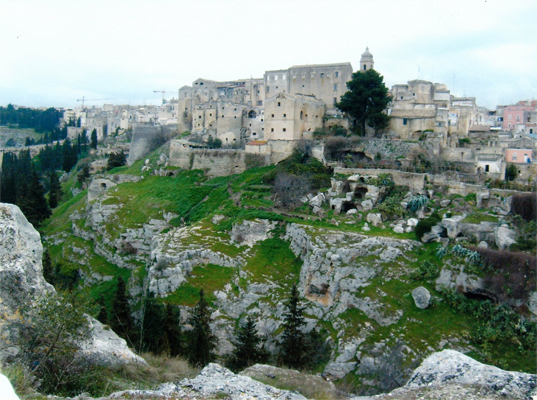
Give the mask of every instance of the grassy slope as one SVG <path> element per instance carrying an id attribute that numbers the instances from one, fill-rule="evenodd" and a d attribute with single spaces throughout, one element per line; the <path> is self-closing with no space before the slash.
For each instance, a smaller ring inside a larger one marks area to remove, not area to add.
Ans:
<path id="1" fill-rule="evenodd" d="M 200 171 L 182 171 L 175 177 L 162 177 L 146 175 L 139 183 L 126 183 L 107 193 L 108 199 L 102 204 L 122 204 L 117 214 L 120 224 L 107 224 L 107 232 L 114 238 L 128 228 L 137 228 L 152 218 L 162 219 L 163 212 L 178 214 L 171 224 L 179 226 L 182 222 L 199 227 L 198 236 L 192 235 L 185 243 L 202 243 L 213 250 L 233 257 L 244 254 L 246 249 L 230 244 L 228 232 L 233 223 L 246 219 L 265 218 L 277 221 L 297 222 L 317 228 L 325 228 L 364 233 L 361 229 L 365 223 L 343 215 L 337 216 L 327 209 L 327 217 L 318 221 L 312 214 L 305 216 L 285 217 L 274 211 L 267 211 L 273 204 L 265 176 L 275 167 L 267 167 L 249 170 L 239 175 L 209 179 Z M 414 349 L 428 353 L 431 347 L 438 349 L 441 342 L 466 343 L 476 327 L 476 322 L 466 314 L 454 310 L 441 302 L 426 310 L 416 309 L 410 291 L 419 284 L 407 280 L 390 280 L 378 279 L 357 295 L 382 300 L 387 310 L 404 309 L 404 315 L 397 323 L 388 327 L 382 327 L 358 310 L 350 309 L 343 314 L 346 336 L 356 336 L 363 328 L 370 331 L 365 345 L 371 345 L 382 340 L 393 342 L 400 336 Z M 277 236 L 283 231 L 280 225 L 274 237 L 257 244 L 249 251 L 243 270 L 248 273 L 250 282 L 277 281 L 282 285 L 277 294 L 284 301 L 290 285 L 297 282 L 302 262 L 290 251 L 288 243 Z M 118 268 L 93 252 L 93 243 L 72 236 L 70 215 L 86 207 L 87 192 L 83 191 L 57 208 L 53 216 L 43 228 L 45 236 L 68 233 L 64 244 L 50 246 L 51 253 L 55 261 L 77 256 L 72 251 L 73 247 L 87 249 L 88 263 L 83 269 L 105 275 L 128 277 L 132 273 L 142 278 L 146 273 L 144 264 L 134 271 Z M 210 265 L 195 267 L 187 283 L 164 300 L 172 303 L 192 306 L 197 300 L 200 288 L 204 288 L 211 303 L 215 300 L 214 291 L 223 289 L 226 284 L 239 283 L 240 290 L 247 288 L 244 278 L 237 279 L 237 269 Z M 491 351 L 493 362 L 505 358 L 504 364 L 511 369 L 536 372 L 528 352 L 521 352 L 515 344 L 504 343 Z M 434 256 L 435 245 L 427 245 L 409 254 L 409 269 L 415 268 L 426 260 L 438 263 Z M 113 280 L 92 286 L 91 292 L 95 299 L 103 295 L 108 301 L 115 285 Z M 414 239 L 414 233 L 397 234 L 385 227 L 372 227 L 368 235 L 387 236 L 402 239 Z M 140 160 L 132 166 L 117 168 L 109 173 L 140 174 L 143 164 Z M 321 321 L 321 325 L 336 339 L 336 331 L 329 321 Z M 431 282 L 418 282 L 430 290 L 434 296 L 441 297 Z M 227 217 L 215 226 L 210 220 L 216 213 Z M 71 180 L 64 187 L 72 187 L 76 184 Z M 488 220 L 479 213 L 479 220 Z M 300 212 L 308 213 L 307 207 Z M 241 206 L 236 202 L 240 196 Z"/>

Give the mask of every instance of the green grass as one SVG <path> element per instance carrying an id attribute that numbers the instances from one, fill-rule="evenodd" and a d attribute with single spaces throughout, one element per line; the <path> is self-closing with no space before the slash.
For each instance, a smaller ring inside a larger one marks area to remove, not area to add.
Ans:
<path id="1" fill-rule="evenodd" d="M 70 216 L 76 211 L 83 212 L 87 201 L 87 190 L 85 190 L 60 205 L 54 209 L 52 217 L 45 222 L 40 230 L 47 235 L 50 235 L 66 231 L 70 231 L 71 227 L 71 221 Z"/>
<path id="2" fill-rule="evenodd" d="M 199 298 L 200 288 L 204 290 L 206 299 L 212 304 L 216 299 L 214 292 L 219 290 L 223 290 L 226 284 L 231 282 L 232 278 L 236 273 L 236 269 L 228 267 L 224 267 L 212 264 L 200 266 L 194 267 L 192 272 L 185 283 L 184 283 L 174 292 L 165 298 L 164 301 L 173 304 L 180 305 L 193 306 L 198 302 Z"/>
<path id="3" fill-rule="evenodd" d="M 469 223 L 478 224 L 481 222 L 498 222 L 499 220 L 496 216 L 490 215 L 489 214 L 477 211 L 475 211 L 468 216 L 461 222 L 465 223 Z"/>
<path id="4" fill-rule="evenodd" d="M 289 243 L 279 238 L 271 238 L 263 241 L 254 246 L 255 255 L 250 258 L 243 269 L 252 274 L 249 281 L 262 283 L 270 280 L 277 283 L 290 285 L 298 283 L 299 274 L 303 263 L 301 259 L 296 257 L 289 247 Z"/>

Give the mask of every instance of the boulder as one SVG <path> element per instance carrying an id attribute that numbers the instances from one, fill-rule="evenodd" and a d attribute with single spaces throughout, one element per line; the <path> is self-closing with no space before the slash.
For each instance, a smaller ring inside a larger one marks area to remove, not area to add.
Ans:
<path id="1" fill-rule="evenodd" d="M 483 191 L 481 192 L 477 192 L 476 195 L 476 207 L 479 208 L 483 208 L 483 200 L 487 200 L 490 199 L 490 192 L 488 191 Z"/>
<path id="2" fill-rule="evenodd" d="M 349 215 L 353 215 L 358 213 L 357 209 L 351 209 L 347 211 L 346 214 Z"/>
<path id="3" fill-rule="evenodd" d="M 322 193 L 320 193 L 314 197 L 310 200 L 309 201 L 309 205 L 312 207 L 322 207 L 322 205 L 325 201 L 326 199 L 324 194 Z"/>
<path id="4" fill-rule="evenodd" d="M 417 225 L 419 221 L 417 218 L 409 218 L 407 222 L 408 227 L 409 226 L 412 227 L 418 226 Z"/>
<path id="5" fill-rule="evenodd" d="M 396 225 L 393 229 L 394 232 L 397 233 L 404 233 L 405 231 L 405 229 L 400 225 Z"/>
<path id="6" fill-rule="evenodd" d="M 366 221 L 370 223 L 374 226 L 376 226 L 380 225 L 382 221 L 382 217 L 380 213 L 369 213 L 366 218 Z"/>
<path id="7" fill-rule="evenodd" d="M 452 350 L 446 350 L 433 354 L 426 358 L 414 372 L 405 386 L 406 388 L 429 387 L 437 387 L 449 384 L 473 385 L 482 387 L 509 399 L 527 399 L 537 395 L 537 375 L 517 372 L 505 371 L 493 366 L 483 364 L 459 352 Z"/>
<path id="8" fill-rule="evenodd" d="M 368 224 L 369 223 L 365 223 L 363 227 L 362 228 L 363 231 L 369 231 L 371 230 Z"/>
<path id="9" fill-rule="evenodd" d="M 425 287 L 421 286 L 419 287 L 418 287 L 412 291 L 412 296 L 417 307 L 421 309 L 426 309 L 429 305 L 431 297 L 430 293 L 429 292 Z"/>
<path id="10" fill-rule="evenodd" d="M 512 244 L 516 243 L 516 232 L 510 229 L 504 225 L 502 225 L 495 230 L 495 236 L 496 244 L 500 250 L 507 248 Z"/>
<path id="11" fill-rule="evenodd" d="M 447 199 L 445 199 L 440 201 L 440 205 L 443 209 L 444 208 L 450 205 L 451 204 L 451 200 Z"/>
<path id="12" fill-rule="evenodd" d="M 336 214 L 339 214 L 340 211 L 343 203 L 343 199 L 339 198 L 332 198 L 330 201 L 330 208 L 334 210 Z"/>
<path id="13" fill-rule="evenodd" d="M 372 209 L 373 207 L 373 201 L 369 199 L 361 202 L 361 205 L 364 211 L 368 211 Z"/>

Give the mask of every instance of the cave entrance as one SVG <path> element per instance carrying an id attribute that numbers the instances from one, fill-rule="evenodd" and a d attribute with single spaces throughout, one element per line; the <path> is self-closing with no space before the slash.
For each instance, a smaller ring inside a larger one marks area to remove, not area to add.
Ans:
<path id="1" fill-rule="evenodd" d="M 492 294 L 481 291 L 474 291 L 470 292 L 464 292 L 463 294 L 466 298 L 475 300 L 484 301 L 488 300 L 493 302 L 495 303 L 497 302 L 497 298 L 493 295 Z"/>
<path id="2" fill-rule="evenodd" d="M 346 201 L 342 203 L 341 210 L 342 213 L 346 213 L 348 211 L 352 209 L 357 209 L 356 205 L 352 202 L 348 201 Z"/>
<path id="3" fill-rule="evenodd" d="M 360 200 L 366 199 L 365 198 L 365 196 L 368 191 L 368 189 L 364 187 L 356 187 L 354 190 L 354 198 Z"/>

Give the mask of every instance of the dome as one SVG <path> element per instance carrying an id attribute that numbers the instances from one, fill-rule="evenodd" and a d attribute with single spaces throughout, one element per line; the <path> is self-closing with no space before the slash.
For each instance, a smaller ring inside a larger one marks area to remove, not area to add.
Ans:
<path id="1" fill-rule="evenodd" d="M 366 50 L 361 56 L 362 59 L 369 58 L 367 59 L 372 59 L 373 57 L 373 55 L 369 52 L 369 48 L 367 47 L 366 46 Z"/>

